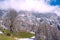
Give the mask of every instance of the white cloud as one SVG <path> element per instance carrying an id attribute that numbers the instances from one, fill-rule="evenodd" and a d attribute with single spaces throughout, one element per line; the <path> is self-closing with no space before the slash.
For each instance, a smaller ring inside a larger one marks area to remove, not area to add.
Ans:
<path id="1" fill-rule="evenodd" d="M 45 0 L 7 0 L 5 1 L 0 3 L 0 8 L 6 9 L 9 8 L 13 8 L 19 10 L 24 10 L 33 11 L 31 10 L 35 11 L 44 12 L 42 13 L 47 12 L 53 12 L 53 11 L 57 13 L 58 12 L 54 11 L 55 9 L 58 10 L 55 8 L 59 8 L 56 6 L 51 6 L 46 3 L 50 2 L 50 0 L 49 0 L 45 2 Z"/>
<path id="2" fill-rule="evenodd" d="M 59 17 L 60 15 L 60 7 L 57 6 L 53 12 L 57 14 Z"/>

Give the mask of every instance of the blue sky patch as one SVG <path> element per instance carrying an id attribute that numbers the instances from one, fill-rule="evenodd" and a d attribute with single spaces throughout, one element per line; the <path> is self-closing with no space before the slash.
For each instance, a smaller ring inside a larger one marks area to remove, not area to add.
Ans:
<path id="1" fill-rule="evenodd" d="M 3 2 L 5 0 L 0 0 L 0 2 Z"/>
<path id="2" fill-rule="evenodd" d="M 60 7 L 60 0 L 50 0 L 50 5 L 54 6 L 59 5 Z"/>

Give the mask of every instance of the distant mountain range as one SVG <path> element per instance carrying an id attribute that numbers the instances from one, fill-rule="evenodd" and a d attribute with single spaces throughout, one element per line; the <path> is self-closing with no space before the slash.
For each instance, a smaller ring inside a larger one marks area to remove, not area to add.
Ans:
<path id="1" fill-rule="evenodd" d="M 53 13 L 45 13 L 33 12 L 24 11 L 20 11 L 19 14 L 21 15 L 25 15 L 26 16 L 27 14 L 28 19 L 30 15 L 32 19 L 31 20 L 35 18 L 36 20 L 40 20 L 38 22 L 42 19 L 41 18 L 48 22 L 50 22 L 56 24 L 60 24 L 60 16 L 57 16 L 57 14 L 52 12 Z M 35 22 L 36 22 L 36 21 L 35 20 Z"/>
<path id="2" fill-rule="evenodd" d="M 7 12 L 7 10 L 1 10 L 0 8 L 0 16 L 4 15 L 3 14 Z"/>
<path id="3" fill-rule="evenodd" d="M 59 20 L 60 21 L 60 17 L 58 16 L 56 15 L 58 14 L 52 13 L 42 13 L 29 11 L 20 11 L 17 13 L 21 16 L 28 17 L 28 19 L 33 18 L 37 18 L 36 19 L 43 17 L 41 18 L 47 18 L 48 20 L 52 20 L 56 21 Z M 0 8 L 0 16 L 1 16 L 5 13 L 9 11 L 5 10 L 1 10 Z M 30 18 L 29 17 L 30 15 Z M 32 20 L 33 19 L 31 19 L 31 20 Z M 60 22 L 59 22 L 59 23 L 60 23 Z"/>

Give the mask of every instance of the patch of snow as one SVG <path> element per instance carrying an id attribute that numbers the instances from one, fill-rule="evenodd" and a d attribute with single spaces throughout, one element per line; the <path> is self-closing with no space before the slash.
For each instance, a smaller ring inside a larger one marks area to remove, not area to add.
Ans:
<path id="1" fill-rule="evenodd" d="M 31 32 L 29 33 L 35 34 L 35 32 Z"/>
<path id="2" fill-rule="evenodd" d="M 3 34 L 2 30 L 1 32 L 0 30 L 0 34 Z"/>
<path id="3" fill-rule="evenodd" d="M 5 27 L 5 26 L 1 24 L 1 27 L 3 27 L 3 29 L 7 29 L 7 27 Z"/>
<path id="4" fill-rule="evenodd" d="M 35 36 L 34 36 L 30 38 L 35 38 Z"/>
<path id="5" fill-rule="evenodd" d="M 17 40 L 34 40 L 35 36 L 34 36 L 30 38 L 14 38 Z"/>
<path id="6" fill-rule="evenodd" d="M 31 38 L 19 38 L 21 39 L 17 39 L 20 40 L 34 40 Z"/>

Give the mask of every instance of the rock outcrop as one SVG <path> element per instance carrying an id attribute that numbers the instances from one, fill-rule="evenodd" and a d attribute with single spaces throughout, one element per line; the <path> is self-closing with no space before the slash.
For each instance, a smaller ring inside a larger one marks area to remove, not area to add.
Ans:
<path id="1" fill-rule="evenodd" d="M 59 27 L 55 24 L 51 24 L 53 25 L 48 24 L 44 19 L 44 22 L 42 23 L 40 23 L 40 25 L 35 33 L 35 37 L 36 36 L 34 40 L 60 40 L 60 32 L 57 27 Z"/>

